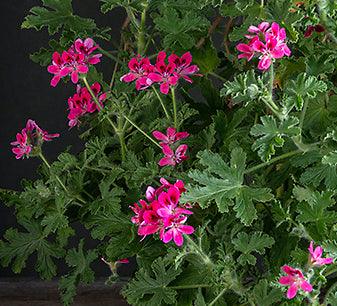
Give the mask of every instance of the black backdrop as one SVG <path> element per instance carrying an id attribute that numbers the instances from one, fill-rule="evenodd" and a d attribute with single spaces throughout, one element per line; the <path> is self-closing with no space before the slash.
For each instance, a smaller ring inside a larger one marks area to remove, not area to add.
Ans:
<path id="1" fill-rule="evenodd" d="M 1 124 L 0 133 L 0 187 L 20 190 L 20 182 L 23 178 L 32 179 L 36 178 L 36 170 L 40 162 L 36 159 L 16 160 L 11 151 L 10 142 L 15 139 L 16 132 L 21 130 L 29 118 L 37 121 L 41 127 L 52 133 L 60 133 L 61 137 L 50 143 L 45 145 L 44 150 L 49 160 L 54 160 L 60 152 L 71 145 L 71 152 L 79 152 L 83 145 L 77 136 L 79 132 L 75 129 L 68 131 L 67 120 L 67 98 L 73 94 L 74 86 L 70 83 L 66 85 L 61 82 L 56 88 L 52 88 L 49 84 L 51 76 L 46 69 L 32 62 L 29 58 L 29 54 L 37 50 L 42 46 L 47 46 L 48 34 L 46 30 L 38 32 L 31 30 L 21 30 L 20 25 L 30 8 L 41 3 L 39 0 L 0 0 L 1 49 L 0 62 L 1 60 L 0 77 L 1 105 L 0 120 Z M 74 11 L 81 16 L 94 18 L 98 26 L 108 26 L 112 28 L 112 39 L 119 41 L 119 30 L 124 19 L 124 11 L 117 9 L 103 16 L 99 11 L 100 4 L 99 0 L 73 0 Z M 16 225 L 13 210 L 0 203 L 0 234 L 1 238 L 7 228 Z M 107 77 L 113 71 L 112 62 L 106 58 L 98 67 Z M 79 237 L 86 237 L 86 247 L 93 247 L 96 243 L 90 240 L 88 233 L 79 225 L 75 225 Z M 21 276 L 36 276 L 33 265 L 35 260 L 30 259 Z M 96 263 L 94 268 L 97 275 L 109 275 L 108 268 L 102 263 Z M 14 275 L 10 269 L 0 269 L 0 277 L 10 277 Z M 60 262 L 58 270 L 62 273 L 65 269 Z M 77 237 L 70 241 L 75 244 Z M 106 45 L 107 49 L 111 50 L 112 46 Z M 129 269 L 125 267 L 124 274 Z"/>

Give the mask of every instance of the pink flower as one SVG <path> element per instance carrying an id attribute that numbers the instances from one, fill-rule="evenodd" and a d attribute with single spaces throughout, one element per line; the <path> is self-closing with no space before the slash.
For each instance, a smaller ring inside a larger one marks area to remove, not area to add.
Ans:
<path id="1" fill-rule="evenodd" d="M 189 76 L 193 75 L 200 76 L 202 76 L 200 74 L 196 74 L 199 70 L 198 66 L 196 65 L 191 65 L 192 61 L 192 56 L 190 52 L 186 52 L 180 57 L 175 54 L 171 54 L 168 58 L 168 62 L 175 65 L 175 70 L 174 74 L 180 78 L 184 78 L 187 82 L 191 83 L 193 82 L 191 78 Z"/>
<path id="2" fill-rule="evenodd" d="M 279 282 L 282 285 L 290 286 L 287 292 L 287 299 L 291 299 L 295 297 L 299 289 L 300 289 L 307 292 L 311 292 L 313 289 L 310 283 L 304 278 L 303 274 L 299 269 L 295 269 L 289 266 L 286 265 L 282 267 L 283 272 L 284 272 L 288 275 L 280 277 Z"/>
<path id="3" fill-rule="evenodd" d="M 173 63 L 166 64 L 165 62 L 166 54 L 164 51 L 159 52 L 159 53 L 157 57 L 157 63 L 156 61 L 154 72 L 150 73 L 149 74 L 148 76 L 152 83 L 159 83 L 160 85 L 160 89 L 161 93 L 166 94 L 168 94 L 170 87 L 175 86 L 178 82 L 179 78 L 175 73 L 176 65 Z"/>
<path id="4" fill-rule="evenodd" d="M 290 56 L 291 52 L 285 42 L 286 38 L 286 33 L 285 29 L 280 27 L 277 23 L 273 22 L 269 28 L 269 23 L 263 21 L 258 27 L 250 26 L 248 30 L 251 34 L 245 36 L 250 40 L 248 44 L 239 43 L 236 47 L 238 51 L 242 52 L 242 54 L 238 55 L 238 58 L 246 58 L 249 62 L 256 54 L 259 58 L 258 69 L 263 70 L 267 70 L 275 59 L 281 58 L 285 56 Z"/>
<path id="5" fill-rule="evenodd" d="M 117 260 L 116 263 L 123 264 L 128 264 L 129 262 L 130 261 L 126 258 L 124 258 Z"/>
<path id="6" fill-rule="evenodd" d="M 312 265 L 315 266 L 320 266 L 333 263 L 333 258 L 322 258 L 323 250 L 321 246 L 317 246 L 314 250 L 313 244 L 314 246 L 314 242 L 312 240 L 308 249 L 310 254 L 309 257 L 309 259 Z"/>
<path id="7" fill-rule="evenodd" d="M 68 99 L 69 115 L 68 113 L 69 124 L 68 124 L 71 128 L 79 124 L 79 119 L 88 113 L 92 113 L 100 110 L 99 108 L 93 100 L 91 95 L 86 87 L 82 87 L 78 86 L 76 94 Z M 101 85 L 96 82 L 91 87 L 92 90 L 100 104 L 103 109 L 103 103 L 107 97 L 106 93 L 101 93 Z"/>
<path id="8" fill-rule="evenodd" d="M 151 202 L 152 201 L 154 201 L 155 197 L 155 190 L 152 186 L 148 186 L 146 192 L 146 199 Z"/>
<path id="9" fill-rule="evenodd" d="M 156 139 L 161 141 L 160 144 L 166 144 L 170 145 L 182 139 L 188 138 L 189 134 L 188 132 L 177 132 L 175 128 L 171 127 L 168 127 L 166 131 L 166 135 L 159 131 L 153 131 L 152 134 Z"/>
<path id="10" fill-rule="evenodd" d="M 148 58 L 141 58 L 140 56 L 136 56 L 138 57 L 133 58 L 129 61 L 128 66 L 130 71 L 126 74 L 121 77 L 120 80 L 127 83 L 131 82 L 136 81 L 136 89 L 138 90 L 142 90 L 152 85 L 152 81 L 148 78 L 148 74 L 152 72 L 154 68 L 151 64 Z"/>
<path id="11" fill-rule="evenodd" d="M 187 159 L 189 158 L 185 155 L 188 148 L 187 144 L 180 145 L 174 152 L 171 147 L 166 144 L 163 145 L 162 146 L 162 150 L 165 156 L 160 160 L 158 164 L 163 167 L 168 165 L 173 166 L 182 162 Z"/>
<path id="12" fill-rule="evenodd" d="M 138 204 L 134 204 L 134 206 L 130 207 L 136 215 L 130 219 L 131 221 L 138 226 L 138 235 L 143 236 L 142 240 L 149 235 L 159 233 L 159 237 L 164 243 L 168 243 L 173 239 L 177 246 L 181 246 L 183 243 L 183 234 L 192 234 L 195 229 L 191 226 L 183 224 L 187 221 L 187 216 L 193 213 L 185 207 L 187 206 L 179 204 L 181 193 L 186 191 L 183 181 L 178 181 L 174 184 L 170 184 L 167 180 L 163 179 L 160 180 L 162 184 L 158 189 L 150 188 L 150 194 L 147 198 L 153 201 L 149 204 L 143 200 L 139 200 L 140 206 Z"/>
<path id="13" fill-rule="evenodd" d="M 16 155 L 16 159 L 19 159 L 30 156 L 33 150 L 33 149 L 41 147 L 42 143 L 45 141 L 50 141 L 54 138 L 59 137 L 59 134 L 50 134 L 46 131 L 42 130 L 33 120 L 29 119 L 26 124 L 26 128 L 22 129 L 21 133 L 17 133 L 16 137 L 16 141 L 12 142 L 11 141 L 11 145 L 16 146 L 11 151 Z"/>
<path id="14" fill-rule="evenodd" d="M 101 54 L 92 55 L 92 52 L 98 48 L 98 46 L 94 46 L 94 42 L 91 38 L 87 38 L 84 42 L 80 39 L 76 40 L 74 44 L 67 51 L 63 51 L 62 54 L 54 51 L 52 58 L 52 64 L 47 68 L 48 72 L 54 75 L 51 81 L 51 86 L 55 87 L 59 83 L 60 79 L 69 75 L 71 76 L 71 80 L 75 85 L 79 79 L 79 74 L 86 74 L 89 70 L 88 66 L 91 64 L 96 64 L 100 62 Z"/>

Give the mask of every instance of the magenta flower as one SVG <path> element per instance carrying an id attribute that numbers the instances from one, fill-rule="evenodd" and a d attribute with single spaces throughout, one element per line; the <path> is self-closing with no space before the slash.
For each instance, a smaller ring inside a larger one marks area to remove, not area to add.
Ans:
<path id="1" fill-rule="evenodd" d="M 187 132 L 177 132 L 175 128 L 171 127 L 168 127 L 166 131 L 166 135 L 159 131 L 153 131 L 152 134 L 156 139 L 161 141 L 160 143 L 161 145 L 166 144 L 170 145 L 182 139 L 189 137 L 189 133 Z"/>
<path id="2" fill-rule="evenodd" d="M 91 95 L 86 87 L 82 87 L 78 86 L 76 94 L 68 99 L 69 114 L 68 115 L 69 123 L 68 125 L 72 128 L 80 123 L 80 118 L 88 113 L 92 113 L 100 110 L 99 108 L 93 100 Z M 101 93 L 101 85 L 96 82 L 91 87 L 92 90 L 100 104 L 103 109 L 103 103 L 106 99 L 106 93 Z"/>
<path id="3" fill-rule="evenodd" d="M 124 258 L 117 260 L 116 263 L 121 264 L 128 264 L 129 262 L 130 261 L 126 258 Z"/>
<path id="4" fill-rule="evenodd" d="M 86 74 L 89 70 L 89 65 L 92 64 L 93 65 L 99 63 L 100 61 L 101 54 L 92 55 L 92 52 L 98 48 L 98 46 L 94 46 L 94 42 L 91 38 L 87 38 L 84 42 L 80 39 L 76 40 L 74 44 L 67 51 L 63 51 L 62 54 L 54 51 L 52 58 L 52 64 L 47 68 L 48 72 L 54 75 L 51 81 L 51 86 L 55 87 L 59 83 L 60 79 L 69 75 L 70 75 L 71 79 L 74 84 L 78 83 L 79 78 L 79 74 Z"/>
<path id="5" fill-rule="evenodd" d="M 59 137 L 59 134 L 50 134 L 46 131 L 42 130 L 33 120 L 29 119 L 26 124 L 26 128 L 22 129 L 21 133 L 17 133 L 16 137 L 16 141 L 12 142 L 11 141 L 11 145 L 16 146 L 11 151 L 16 155 L 16 159 L 20 159 L 25 157 L 29 157 L 34 149 L 40 147 L 44 141 L 50 141 L 54 138 Z"/>
<path id="6" fill-rule="evenodd" d="M 311 292 L 313 289 L 310 283 L 305 279 L 301 270 L 292 268 L 292 267 L 286 265 L 282 267 L 283 272 L 284 272 L 288 275 L 280 277 L 279 282 L 282 285 L 290 286 L 287 292 L 287 299 L 291 299 L 295 297 L 299 289 L 300 289 L 306 292 Z"/>
<path id="7" fill-rule="evenodd" d="M 147 198 L 152 200 L 149 204 L 143 200 L 139 200 L 139 204 L 135 204 L 130 207 L 136 215 L 130 219 L 131 221 L 138 226 L 138 235 L 143 236 L 142 240 L 149 235 L 158 233 L 160 238 L 165 244 L 173 240 L 180 247 L 183 243 L 183 234 L 191 234 L 195 231 L 193 227 L 185 224 L 189 215 L 192 215 L 191 211 L 187 209 L 187 205 L 181 205 L 179 202 L 182 192 L 186 192 L 183 181 L 178 181 L 174 184 L 171 184 L 166 180 L 162 178 L 161 181 L 162 185 L 156 189 L 150 186 L 147 190 L 149 191 Z"/>
<path id="8" fill-rule="evenodd" d="M 188 148 L 187 144 L 180 145 L 174 152 L 171 147 L 165 144 L 163 145 L 162 146 L 162 150 L 165 156 L 160 160 L 158 164 L 163 167 L 168 165 L 173 166 L 182 162 L 187 159 L 189 158 L 185 155 Z"/>
<path id="9" fill-rule="evenodd" d="M 193 82 L 191 78 L 189 76 L 193 75 L 197 76 L 201 76 L 201 74 L 196 74 L 199 70 L 198 66 L 196 65 L 191 65 L 192 61 L 192 56 L 190 52 L 186 52 L 180 57 L 175 54 L 171 54 L 168 58 L 168 62 L 175 65 L 176 68 L 174 74 L 179 77 L 177 78 L 182 78 L 191 83 Z"/>
<path id="10" fill-rule="evenodd" d="M 166 94 L 168 94 L 170 87 L 175 86 L 178 82 L 179 78 L 175 73 L 176 66 L 174 63 L 170 63 L 166 64 L 165 62 L 166 54 L 164 51 L 160 51 L 157 57 L 157 63 L 156 61 L 154 72 L 150 73 L 149 74 L 148 76 L 152 83 L 159 83 L 160 85 L 160 89 L 161 93 Z"/>
<path id="11" fill-rule="evenodd" d="M 320 266 L 333 263 L 333 258 L 322 258 L 323 250 L 321 246 L 317 246 L 314 250 L 314 243 L 312 240 L 308 249 L 310 254 L 309 257 L 310 263 L 314 266 Z"/>
<path id="12" fill-rule="evenodd" d="M 138 57 L 133 58 L 129 61 L 128 66 L 130 71 L 126 74 L 121 77 L 120 80 L 127 83 L 131 82 L 136 81 L 136 89 L 138 90 L 142 90 L 152 85 L 152 81 L 148 77 L 149 73 L 153 72 L 154 68 L 151 64 L 149 59 L 147 58 L 141 58 L 140 56 L 136 56 Z"/>
<path id="13" fill-rule="evenodd" d="M 286 38 L 286 33 L 285 29 L 280 27 L 277 23 L 273 22 L 269 28 L 269 23 L 263 21 L 258 27 L 252 26 L 249 27 L 248 32 L 252 34 L 245 35 L 250 41 L 246 44 L 241 43 L 236 46 L 238 51 L 242 52 L 242 54 L 238 55 L 238 59 L 245 58 L 249 61 L 256 55 L 259 57 L 258 69 L 263 70 L 267 70 L 270 66 L 274 59 L 278 59 L 286 56 L 290 56 L 291 52 L 285 42 Z"/>

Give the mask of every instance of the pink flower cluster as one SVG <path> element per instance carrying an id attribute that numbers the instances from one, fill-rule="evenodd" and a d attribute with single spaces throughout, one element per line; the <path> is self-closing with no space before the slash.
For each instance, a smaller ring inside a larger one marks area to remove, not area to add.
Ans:
<path id="1" fill-rule="evenodd" d="M 94 65 L 100 62 L 100 58 L 103 54 L 92 54 L 98 47 L 91 38 L 88 38 L 83 41 L 81 39 L 77 39 L 71 47 L 67 51 L 63 51 L 62 54 L 54 51 L 52 58 L 52 64 L 48 68 L 48 72 L 54 75 L 51 81 L 51 86 L 55 87 L 59 83 L 60 79 L 69 75 L 71 76 L 71 80 L 75 85 L 79 79 L 79 74 L 86 74 L 89 70 L 89 66 L 90 64 Z"/>
<path id="2" fill-rule="evenodd" d="M 80 123 L 79 119 L 83 116 L 88 113 L 92 113 L 100 110 L 94 101 L 90 93 L 86 87 L 82 87 L 78 85 L 77 87 L 77 91 L 73 96 L 68 99 L 69 112 L 68 116 L 69 122 L 69 127 L 73 127 Z M 97 99 L 103 108 L 103 103 L 106 99 L 107 95 L 106 93 L 101 93 L 101 85 L 96 82 L 90 87 L 97 98 Z"/>
<path id="3" fill-rule="evenodd" d="M 179 202 L 181 194 L 186 191 L 183 181 L 178 180 L 175 184 L 171 184 L 165 179 L 161 177 L 160 181 L 162 185 L 156 189 L 151 186 L 147 187 L 146 196 L 147 201 L 141 199 L 136 203 L 130 207 L 136 215 L 130 220 L 138 226 L 138 235 L 145 237 L 152 234 L 159 233 L 159 238 L 165 243 L 169 243 L 172 239 L 177 246 L 181 246 L 184 241 L 183 234 L 191 235 L 194 231 L 194 227 L 184 224 L 192 213 L 188 208 L 192 208 L 188 205 L 181 205 Z"/>
<path id="4" fill-rule="evenodd" d="M 135 81 L 137 90 L 143 90 L 155 83 L 160 84 L 160 91 L 164 94 L 168 94 L 170 87 L 177 85 L 180 78 L 182 78 L 191 83 L 193 82 L 190 76 L 195 75 L 199 76 L 201 75 L 196 73 L 200 70 L 197 65 L 191 65 L 192 61 L 192 56 L 190 52 L 185 53 L 180 57 L 175 54 L 171 54 L 166 60 L 167 55 L 163 50 L 157 54 L 156 64 L 153 66 L 148 58 L 142 58 L 139 56 L 131 59 L 128 64 L 129 72 L 121 77 L 121 81 L 128 83 Z"/>
<path id="5" fill-rule="evenodd" d="M 166 155 L 160 160 L 158 164 L 163 167 L 168 165 L 173 166 L 182 162 L 189 158 L 185 155 L 188 148 L 186 144 L 179 145 L 176 149 L 174 144 L 180 140 L 187 138 L 190 134 L 186 132 L 177 132 L 175 128 L 169 126 L 166 131 L 166 135 L 159 131 L 155 131 L 151 134 L 158 140 L 161 141 L 160 144 L 162 148 L 162 152 Z"/>
<path id="6" fill-rule="evenodd" d="M 26 128 L 22 129 L 21 133 L 17 133 L 16 137 L 16 141 L 10 143 L 14 146 L 11 151 L 16 155 L 16 159 L 20 159 L 25 157 L 29 157 L 33 149 L 41 146 L 44 141 L 50 141 L 54 138 L 59 137 L 59 134 L 49 134 L 38 126 L 35 121 L 29 119 L 26 124 Z"/>
<path id="7" fill-rule="evenodd" d="M 282 271 L 288 275 L 280 277 L 279 282 L 282 285 L 290 286 L 287 292 L 287 299 L 291 299 L 295 297 L 299 289 L 300 289 L 306 292 L 311 292 L 313 289 L 312 285 L 305 278 L 302 271 L 298 269 L 293 268 L 287 265 L 282 267 Z M 333 263 L 333 258 L 322 258 L 323 250 L 321 246 L 317 246 L 314 250 L 314 243 L 312 240 L 308 249 L 309 251 L 309 264 L 313 267 L 317 267 Z"/>
<path id="8" fill-rule="evenodd" d="M 280 27 L 277 23 L 273 22 L 271 26 L 268 22 L 263 22 L 257 26 L 250 26 L 248 29 L 249 34 L 245 37 L 251 40 L 247 43 L 249 44 L 239 43 L 236 48 L 239 51 L 243 53 L 238 56 L 239 59 L 246 58 L 249 62 L 256 54 L 259 58 L 258 69 L 263 70 L 267 70 L 271 65 L 273 60 L 281 58 L 285 56 L 290 56 L 291 52 L 285 42 L 286 38 L 286 33 L 285 29 Z"/>

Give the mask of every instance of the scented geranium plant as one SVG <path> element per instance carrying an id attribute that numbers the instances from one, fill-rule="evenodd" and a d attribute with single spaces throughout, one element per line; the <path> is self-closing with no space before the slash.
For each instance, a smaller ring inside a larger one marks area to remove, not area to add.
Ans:
<path id="1" fill-rule="evenodd" d="M 24 182 L 22 191 L 0 190 L 3 201 L 15 209 L 19 228 L 9 228 L 0 242 L 0 259 L 3 266 L 11 266 L 15 273 L 22 272 L 30 255 L 36 259 L 36 270 L 44 280 L 60 276 L 59 288 L 64 305 L 72 305 L 78 283 L 93 283 L 95 276 L 91 266 L 95 261 L 110 268 L 109 285 L 118 280 L 118 267 L 135 259 L 138 268 L 121 291 L 130 305 L 256 305 L 337 305 L 337 167 L 337 37 L 337 7 L 334 1 L 176 0 L 107 0 L 97 1 L 103 13 L 114 12 L 115 7 L 124 7 L 126 14 L 119 42 L 110 40 L 110 28 L 99 28 L 94 20 L 77 16 L 70 0 L 43 0 L 41 6 L 33 7 L 21 26 L 26 29 L 47 29 L 51 37 L 50 43 L 31 55 L 32 60 L 45 67 L 46 77 L 50 76 L 51 94 L 68 82 L 74 93 L 62 101 L 70 129 L 78 129 L 85 144 L 81 153 L 74 155 L 68 152 L 61 153 L 54 162 L 44 155 L 44 146 L 53 146 L 53 141 L 62 141 L 62 135 L 48 133 L 30 118 L 12 141 L 13 158 L 39 158 L 41 162 L 38 181 Z M 74 223 L 83 224 L 97 244 L 92 250 L 85 239 L 75 232 Z M 62 261 L 70 267 L 67 275 L 59 275 L 56 263 Z M 109 65 L 113 77 L 100 74 L 101 65 Z M 76 248 L 69 247 L 69 239 L 80 242 Z"/>

